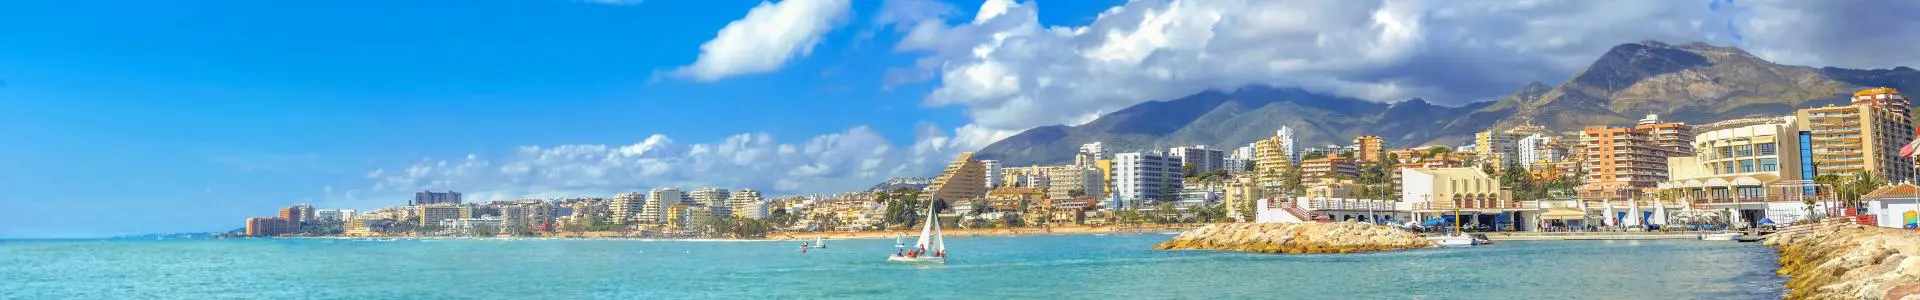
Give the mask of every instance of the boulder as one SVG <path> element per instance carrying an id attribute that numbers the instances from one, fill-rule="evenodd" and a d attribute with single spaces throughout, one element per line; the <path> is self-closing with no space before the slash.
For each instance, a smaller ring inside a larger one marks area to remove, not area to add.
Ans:
<path id="1" fill-rule="evenodd" d="M 1207 225 L 1178 235 L 1156 246 L 1154 250 L 1222 250 L 1267 253 L 1306 254 L 1315 253 L 1352 253 L 1435 247 L 1435 243 L 1410 232 L 1389 226 L 1352 222 L 1331 223 L 1224 223 Z"/>

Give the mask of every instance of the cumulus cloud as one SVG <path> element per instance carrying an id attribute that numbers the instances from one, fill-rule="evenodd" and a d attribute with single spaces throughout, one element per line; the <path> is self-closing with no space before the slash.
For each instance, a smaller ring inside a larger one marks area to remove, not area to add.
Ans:
<path id="1" fill-rule="evenodd" d="M 1904 21 L 1920 4 L 1871 1 L 1678 1 L 1656 0 L 1604 1 L 1389 1 L 1367 0 L 1309 1 L 1217 0 L 1134 1 L 1102 11 L 1091 23 L 1066 26 L 1040 24 L 1037 3 L 989 0 L 969 20 L 924 19 L 910 26 L 895 49 L 935 61 L 922 69 L 935 73 L 939 86 L 923 100 L 930 106 L 963 108 L 972 120 L 970 131 L 983 140 L 1036 126 L 1085 123 L 1102 114 L 1146 101 L 1178 98 L 1209 89 L 1228 89 L 1254 84 L 1300 87 L 1312 91 L 1386 102 L 1417 98 L 1453 104 L 1498 98 L 1533 80 L 1553 82 L 1573 74 L 1614 45 L 1650 39 L 1678 43 L 1697 41 L 1744 47 L 1766 58 L 1797 64 L 1879 67 L 1920 61 L 1920 52 L 1905 51 L 1920 23 Z M 1869 22 L 1855 12 L 1874 14 Z"/>
<path id="2" fill-rule="evenodd" d="M 817 136 L 798 143 L 779 143 L 768 133 L 744 133 L 707 143 L 684 143 L 659 134 L 627 145 L 580 144 L 521 147 L 498 159 L 473 154 L 459 159 L 424 159 L 396 170 L 378 169 L 367 174 L 377 192 L 398 193 L 422 190 L 467 190 L 476 199 L 602 195 L 661 187 L 749 187 L 780 194 L 840 192 L 858 190 L 896 176 L 926 176 L 938 172 L 954 153 L 947 135 L 936 130 L 923 134 L 912 145 L 895 145 L 867 127 L 857 127 L 841 132 Z"/>
<path id="3" fill-rule="evenodd" d="M 777 3 L 763 2 L 751 9 L 745 17 L 730 23 L 719 31 L 715 38 L 701 45 L 701 53 L 693 64 L 676 69 L 675 74 L 701 81 L 714 81 L 730 76 L 769 72 L 778 69 L 794 58 L 807 56 L 826 34 L 842 24 L 851 7 L 849 0 L 786 0 Z"/>

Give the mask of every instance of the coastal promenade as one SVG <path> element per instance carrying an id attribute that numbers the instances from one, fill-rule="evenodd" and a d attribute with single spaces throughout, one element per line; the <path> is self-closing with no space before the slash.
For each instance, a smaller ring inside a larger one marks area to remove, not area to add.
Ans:
<path id="1" fill-rule="evenodd" d="M 1693 232 L 1495 232 L 1493 233 L 1484 233 L 1487 239 L 1495 241 L 1547 241 L 1570 240 L 1649 240 L 1672 239 L 1697 239 L 1699 233 Z"/>

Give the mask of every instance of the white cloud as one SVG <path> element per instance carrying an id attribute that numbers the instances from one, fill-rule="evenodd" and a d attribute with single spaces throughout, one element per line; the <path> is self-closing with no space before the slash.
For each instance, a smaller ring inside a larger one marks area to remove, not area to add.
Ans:
<path id="1" fill-rule="evenodd" d="M 927 105 L 963 107 L 973 123 L 959 133 L 962 138 L 994 138 L 1036 126 L 1084 123 L 1099 115 L 1150 100 L 1172 99 L 1211 89 L 1227 89 L 1254 84 L 1301 87 L 1308 90 L 1380 101 L 1395 101 L 1418 97 L 1443 104 L 1495 99 L 1533 80 L 1555 82 L 1575 73 L 1613 45 L 1648 40 L 1680 43 L 1696 41 L 1744 47 L 1765 58 L 1796 64 L 1879 67 L 1920 62 L 1920 52 L 1905 50 L 1920 30 L 1920 22 L 1905 21 L 1920 10 L 1920 3 L 1888 3 L 1881 1 L 1678 1 L 1656 0 L 1600 1 L 1406 1 L 1350 0 L 1308 1 L 1214 0 L 1133 1 L 1106 10 L 1089 23 L 1058 27 L 1039 23 L 1037 4 L 995 0 L 984 3 L 971 20 L 950 24 L 937 18 L 918 21 L 901 39 L 896 50 L 924 55 L 921 69 L 936 73 L 939 85 L 925 100 Z"/>
<path id="2" fill-rule="evenodd" d="M 701 53 L 694 63 L 676 70 L 675 74 L 701 81 L 714 81 L 730 76 L 769 72 L 778 69 L 794 58 L 807 56 L 826 34 L 840 25 L 850 10 L 850 2 L 846 0 L 787 0 L 776 3 L 763 2 L 750 10 L 745 17 L 730 23 L 719 31 L 715 38 L 701 45 Z"/>
<path id="3" fill-rule="evenodd" d="M 402 193 L 421 190 L 457 190 L 476 195 L 473 199 L 507 199 L 610 194 L 661 187 L 750 187 L 778 194 L 842 192 L 863 189 L 891 177 L 926 176 L 938 172 L 956 152 L 946 135 L 937 131 L 923 134 L 910 146 L 897 146 L 867 127 L 857 127 L 841 132 L 817 136 L 798 143 L 779 143 L 768 133 L 745 133 L 706 143 L 681 143 L 663 135 L 653 135 L 641 141 L 626 145 L 581 144 L 519 147 L 509 155 L 497 158 L 469 155 L 463 160 L 450 161 L 427 158 L 405 167 L 403 172 L 375 171 L 367 175 L 374 181 L 374 193 Z"/>

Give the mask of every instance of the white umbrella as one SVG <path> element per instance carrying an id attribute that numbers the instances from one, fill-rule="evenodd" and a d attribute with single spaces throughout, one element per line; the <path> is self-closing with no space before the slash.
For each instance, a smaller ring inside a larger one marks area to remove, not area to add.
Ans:
<path id="1" fill-rule="evenodd" d="M 1615 218 L 1616 214 L 1612 206 L 1611 207 L 1610 199 L 1603 199 L 1603 207 L 1604 207 L 1602 220 L 1603 226 L 1617 226 L 1618 222 Z"/>

